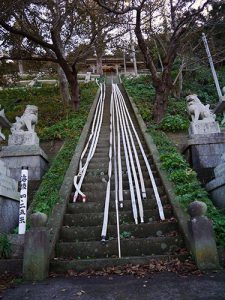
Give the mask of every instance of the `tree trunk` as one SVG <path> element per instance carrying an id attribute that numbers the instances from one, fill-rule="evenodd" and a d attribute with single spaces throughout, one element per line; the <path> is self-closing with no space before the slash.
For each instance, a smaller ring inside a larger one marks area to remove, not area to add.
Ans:
<path id="1" fill-rule="evenodd" d="M 74 76 L 72 82 L 70 83 L 71 91 L 71 101 L 75 111 L 78 111 L 80 106 L 80 99 L 79 86 L 77 78 L 77 76 Z"/>
<path id="2" fill-rule="evenodd" d="M 155 91 L 156 91 L 154 103 L 153 116 L 154 121 L 158 124 L 162 119 L 165 115 L 167 110 L 168 103 L 168 99 L 170 92 L 171 89 L 169 83 L 169 77 L 166 81 L 164 77 L 164 79 L 162 79 L 160 85 L 158 82 L 155 86 Z"/>
<path id="3" fill-rule="evenodd" d="M 99 56 L 98 54 L 96 60 L 97 74 L 102 75 L 103 75 L 102 60 L 102 55 Z"/>
<path id="4" fill-rule="evenodd" d="M 155 88 L 156 89 L 156 93 L 154 102 L 153 117 L 154 121 L 158 124 L 162 119 L 165 115 L 167 110 L 168 100 L 169 93 L 170 89 L 169 88 L 166 84 L 162 82 L 161 85 Z"/>
<path id="5" fill-rule="evenodd" d="M 23 61 L 21 60 L 19 60 L 18 63 L 19 71 L 19 75 L 22 76 L 24 75 Z"/>
<path id="6" fill-rule="evenodd" d="M 69 88 L 67 79 L 65 74 L 63 70 L 59 64 L 58 67 L 57 72 L 58 70 L 59 85 L 62 98 L 64 102 L 65 103 L 69 103 L 71 102 L 71 98 Z"/>
<path id="7" fill-rule="evenodd" d="M 180 99 L 183 89 L 183 74 L 182 69 L 179 75 L 179 95 L 178 95 Z"/>
<path id="8" fill-rule="evenodd" d="M 72 67 L 65 61 L 67 60 L 61 60 L 59 63 L 64 72 L 68 82 L 71 92 L 71 102 L 72 106 L 75 111 L 79 110 L 80 103 L 79 86 L 78 82 L 77 73 L 75 65 L 72 66 Z"/>

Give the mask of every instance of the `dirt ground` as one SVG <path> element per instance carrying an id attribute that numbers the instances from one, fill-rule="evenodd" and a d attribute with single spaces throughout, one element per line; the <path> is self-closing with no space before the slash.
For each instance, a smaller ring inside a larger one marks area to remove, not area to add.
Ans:
<path id="1" fill-rule="evenodd" d="M 193 299 L 216 300 L 225 299 L 225 271 L 221 271 L 212 273 L 181 275 L 169 272 L 164 272 L 154 273 L 143 276 L 124 275 L 100 276 L 89 276 L 81 277 L 67 276 L 51 278 L 41 282 L 26 282 L 7 289 L 1 296 L 2 299 L 23 300 L 27 299 L 32 300 L 60 299 L 67 300 L 73 299 L 92 300 L 97 300 L 101 299 L 108 300 L 143 300 L 147 299 L 168 300 L 186 300 Z"/>

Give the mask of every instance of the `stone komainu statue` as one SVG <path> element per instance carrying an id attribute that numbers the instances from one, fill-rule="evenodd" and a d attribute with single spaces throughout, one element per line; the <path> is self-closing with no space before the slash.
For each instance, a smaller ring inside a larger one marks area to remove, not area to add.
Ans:
<path id="1" fill-rule="evenodd" d="M 12 133 L 28 131 L 34 132 L 35 128 L 36 123 L 37 125 L 38 115 L 38 107 L 33 105 L 27 105 L 25 110 L 22 116 L 20 117 L 16 117 L 16 122 L 12 124 L 11 131 Z"/>
<path id="2" fill-rule="evenodd" d="M 195 121 L 202 120 L 215 121 L 215 114 L 213 114 L 209 107 L 211 106 L 209 105 L 203 105 L 200 100 L 196 94 L 193 94 L 186 97 L 188 114 L 191 116 L 192 122 L 197 122 Z"/>

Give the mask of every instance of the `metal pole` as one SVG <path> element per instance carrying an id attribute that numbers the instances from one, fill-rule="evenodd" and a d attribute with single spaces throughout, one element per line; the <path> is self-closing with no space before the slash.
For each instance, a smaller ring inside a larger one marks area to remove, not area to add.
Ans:
<path id="1" fill-rule="evenodd" d="M 220 102 L 221 100 L 222 94 L 219 83 L 217 75 L 215 70 L 214 65 L 208 44 L 206 37 L 206 36 L 203 32 L 202 34 L 202 38 L 206 51 L 208 58 L 212 73 L 216 87 Z"/>

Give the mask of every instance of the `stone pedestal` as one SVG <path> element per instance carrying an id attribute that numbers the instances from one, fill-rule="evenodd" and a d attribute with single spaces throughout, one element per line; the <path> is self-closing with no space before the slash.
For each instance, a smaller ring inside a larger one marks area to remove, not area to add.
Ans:
<path id="1" fill-rule="evenodd" d="M 209 135 L 217 133 L 220 133 L 220 128 L 218 123 L 212 120 L 212 121 L 205 119 L 201 120 L 199 120 L 195 122 L 191 122 L 189 129 L 189 134 L 190 136 L 195 135 Z"/>
<path id="2" fill-rule="evenodd" d="M 23 276 L 25 280 L 43 280 L 48 277 L 49 265 L 49 235 L 48 231 L 45 226 L 47 221 L 47 215 L 39 212 L 31 215 L 31 229 L 25 233 L 25 239 L 24 248 L 23 271 Z"/>
<path id="3" fill-rule="evenodd" d="M 9 136 L 8 142 L 8 146 L 12 146 L 23 145 L 23 146 L 28 145 L 39 145 L 39 139 L 36 133 L 37 132 L 25 131 L 27 132 L 22 131 L 13 134 Z"/>
<path id="4" fill-rule="evenodd" d="M 2 151 L 0 152 L 0 156 L 9 170 L 15 180 L 19 181 L 21 174 L 21 166 L 29 166 L 29 180 L 40 180 L 44 174 L 48 167 L 48 160 L 47 156 L 41 148 L 37 145 L 12 145 L 8 146 L 2 147 Z"/>
<path id="5" fill-rule="evenodd" d="M 0 160 L 0 233 L 8 233 L 18 225 L 19 213 L 19 199 L 20 199 L 18 191 L 18 183 L 13 179 L 8 176 L 10 176 L 10 172 L 8 168 L 7 168 L 2 160 Z"/>
<path id="6" fill-rule="evenodd" d="M 202 202 L 198 201 L 194 201 L 189 205 L 188 210 L 190 215 L 189 228 L 192 239 L 192 247 L 196 263 L 199 269 L 203 270 L 218 269 L 220 268 L 218 255 L 212 223 L 205 215 L 207 208 L 206 204 Z"/>
<path id="7" fill-rule="evenodd" d="M 224 209 L 225 211 L 225 153 L 222 157 L 222 160 L 218 166 L 214 169 L 215 179 L 211 180 L 206 186 L 207 191 L 209 192 L 213 202 L 216 207 L 220 209 Z"/>
<path id="8" fill-rule="evenodd" d="M 219 164 L 221 156 L 225 151 L 225 133 L 212 133 L 207 135 L 203 134 L 199 134 L 191 135 L 188 141 L 187 145 L 185 145 L 182 151 L 186 158 L 189 163 L 195 171 L 196 171 L 201 182 L 205 184 L 214 178 L 214 168 Z"/>

